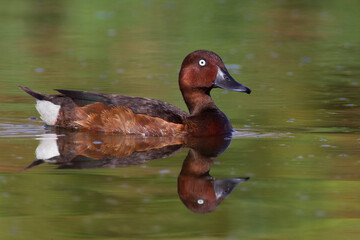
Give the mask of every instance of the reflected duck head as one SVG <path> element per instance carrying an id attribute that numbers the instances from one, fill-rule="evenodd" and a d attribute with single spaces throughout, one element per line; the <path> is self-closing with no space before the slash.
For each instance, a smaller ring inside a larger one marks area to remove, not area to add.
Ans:
<path id="1" fill-rule="evenodd" d="M 213 52 L 205 50 L 197 50 L 186 56 L 182 63 L 181 70 L 179 76 L 179 86 L 191 115 L 195 113 L 198 105 L 205 104 L 205 105 L 213 100 L 209 99 L 210 96 L 210 91 L 214 88 L 220 88 L 231 91 L 244 92 L 249 94 L 251 93 L 251 89 L 237 82 L 229 73 L 220 57 Z"/>
<path id="2" fill-rule="evenodd" d="M 180 198 L 183 203 L 187 208 L 195 213 L 206 214 L 214 211 L 221 202 L 230 195 L 233 190 L 241 183 L 250 179 L 247 177 L 245 178 L 239 177 L 220 179 L 215 179 L 207 173 L 204 175 L 180 175 L 178 179 L 178 193 Z"/>
<path id="3" fill-rule="evenodd" d="M 229 145 L 231 141 L 230 137 L 210 137 L 206 138 L 194 138 L 187 143 L 187 146 L 190 147 L 189 153 L 183 163 L 181 171 L 178 177 L 178 193 L 181 200 L 188 209 L 196 213 L 209 213 L 215 210 L 220 203 L 230 194 L 237 185 L 245 181 L 249 180 L 249 178 L 235 177 L 230 178 L 216 179 L 210 175 L 210 169 L 214 161 Z"/>

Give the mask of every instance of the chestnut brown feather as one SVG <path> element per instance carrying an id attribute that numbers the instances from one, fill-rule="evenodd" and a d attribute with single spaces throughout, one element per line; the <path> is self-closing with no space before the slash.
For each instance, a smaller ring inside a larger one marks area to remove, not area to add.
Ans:
<path id="1" fill-rule="evenodd" d="M 185 127 L 181 124 L 170 123 L 160 118 L 152 117 L 142 114 L 136 114 L 130 109 L 123 106 L 114 106 L 112 105 L 108 106 L 99 102 L 81 107 L 77 107 L 74 109 L 75 115 L 75 119 L 73 123 L 80 129 L 107 132 L 114 132 L 129 135 L 159 136 L 176 136 L 185 134 Z"/>

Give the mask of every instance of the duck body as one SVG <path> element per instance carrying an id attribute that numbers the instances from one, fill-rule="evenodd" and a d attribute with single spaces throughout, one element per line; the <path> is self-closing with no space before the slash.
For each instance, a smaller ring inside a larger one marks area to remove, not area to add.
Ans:
<path id="1" fill-rule="evenodd" d="M 64 128 L 70 128 L 89 131 L 95 131 L 116 133 L 128 135 L 159 136 L 208 136 L 226 134 L 232 131 L 231 123 L 224 113 L 217 108 L 210 96 L 211 88 L 218 87 L 233 91 L 237 91 L 251 93 L 250 89 L 235 81 L 227 71 L 220 57 L 211 51 L 199 50 L 189 54 L 183 61 L 179 77 L 180 89 L 189 110 L 190 114 L 170 104 L 154 99 L 83 91 L 57 90 L 60 94 L 54 95 L 41 94 L 26 87 L 18 86 L 24 91 L 35 98 L 37 102 L 36 107 L 40 114 L 42 119 L 46 124 Z"/>

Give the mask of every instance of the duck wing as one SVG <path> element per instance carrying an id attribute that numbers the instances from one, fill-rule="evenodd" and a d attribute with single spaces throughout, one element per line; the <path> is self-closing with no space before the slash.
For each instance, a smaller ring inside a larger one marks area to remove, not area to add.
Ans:
<path id="1" fill-rule="evenodd" d="M 107 94 L 98 93 L 94 92 L 82 91 L 76 91 L 68 90 L 54 89 L 65 96 L 70 98 L 80 107 L 84 106 L 98 102 L 101 102 L 106 105 L 124 106 L 130 109 L 137 114 L 144 114 L 153 117 L 157 117 L 173 123 L 183 123 L 183 119 L 187 116 L 187 113 L 180 109 L 168 103 L 153 99 L 147 98 L 127 96 L 123 95 Z"/>

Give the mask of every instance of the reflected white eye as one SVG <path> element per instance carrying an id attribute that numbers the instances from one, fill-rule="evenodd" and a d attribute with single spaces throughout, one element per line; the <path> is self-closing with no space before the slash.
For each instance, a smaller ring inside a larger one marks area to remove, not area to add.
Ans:
<path id="1" fill-rule="evenodd" d="M 197 203 L 200 205 L 204 204 L 204 200 L 203 199 L 199 199 L 198 198 Z"/>
<path id="2" fill-rule="evenodd" d="M 205 66 L 206 65 L 206 61 L 203 59 L 202 58 L 199 62 L 200 67 L 201 66 Z"/>

